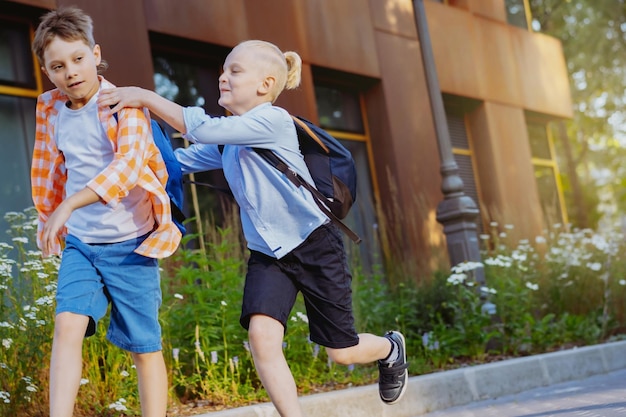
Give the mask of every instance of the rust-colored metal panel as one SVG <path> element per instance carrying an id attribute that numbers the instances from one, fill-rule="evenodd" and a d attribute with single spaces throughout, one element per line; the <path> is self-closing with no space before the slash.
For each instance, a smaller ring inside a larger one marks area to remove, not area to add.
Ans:
<path id="1" fill-rule="evenodd" d="M 10 0 L 9 2 L 22 4 L 41 8 L 49 10 L 56 9 L 57 5 L 57 1 L 55 0 Z"/>
<path id="2" fill-rule="evenodd" d="M 492 21 L 456 7 L 451 7 L 433 2 L 425 2 L 431 39 L 441 90 L 446 93 L 509 104 L 521 108 L 559 117 L 571 117 L 571 99 L 568 75 L 561 45 L 558 40 L 545 35 L 533 33 L 510 25 Z"/>
<path id="3" fill-rule="evenodd" d="M 476 18 L 470 13 L 459 8 L 446 6 L 435 2 L 425 2 L 431 42 L 441 90 L 447 93 L 468 97 L 481 98 L 485 96 L 485 88 L 484 84 L 487 80 L 479 73 L 481 66 L 479 62 L 482 50 L 477 43 L 478 34 L 476 27 Z"/>
<path id="4" fill-rule="evenodd" d="M 290 0 L 244 0 L 245 14 L 250 39 L 260 39 L 275 43 L 282 51 L 292 50 L 298 52 L 304 61 L 309 61 L 304 25 L 301 20 L 302 14 L 297 9 L 297 2 Z"/>
<path id="5" fill-rule="evenodd" d="M 147 28 L 152 31 L 202 41 L 219 45 L 232 46 L 248 38 L 247 23 L 245 17 L 244 0 L 187 0 L 183 1 L 161 0 L 143 0 Z"/>
<path id="6" fill-rule="evenodd" d="M 90 15 L 94 22 L 94 33 L 95 41 L 101 46 L 103 59 L 109 63 L 109 69 L 103 75 L 116 85 L 135 85 L 147 88 L 154 89 L 153 76 L 153 69 L 148 34 L 143 15 L 143 8 L 142 3 L 137 1 L 111 0 L 104 2 L 97 2 L 89 0 L 59 0 L 57 5 L 74 5 L 80 8 Z"/>
<path id="7" fill-rule="evenodd" d="M 377 78 L 380 74 L 377 57 L 369 0 L 293 0 L 298 6 L 301 21 L 306 34 L 307 48 L 308 54 L 311 64 Z"/>
<path id="8" fill-rule="evenodd" d="M 508 224 L 513 225 L 514 229 L 508 233 L 516 241 L 522 238 L 533 238 L 539 235 L 544 227 L 538 190 L 531 161 L 531 152 L 523 109 L 495 103 L 486 102 L 469 115 L 468 120 L 473 143 L 473 147 L 483 202 L 483 215 L 501 225 Z"/>
<path id="9" fill-rule="evenodd" d="M 372 15 L 372 19 L 375 29 L 380 30 L 397 35 L 415 39 L 417 38 L 417 34 L 412 0 L 389 0 L 385 1 L 375 0 L 369 0 Z"/>
<path id="10" fill-rule="evenodd" d="M 488 18 L 488 19 L 505 23 L 507 22 L 507 17 L 505 5 L 505 0 L 466 0 L 467 6 L 470 12 Z"/>
<path id="11" fill-rule="evenodd" d="M 369 122 L 372 129 L 372 148 L 385 150 L 384 159 L 376 153 L 376 170 L 381 188 L 390 186 L 394 193 L 386 204 L 385 215 L 394 218 L 402 226 L 391 230 L 401 230 L 404 236 L 392 236 L 392 240 L 402 242 L 403 250 L 411 256 L 418 252 L 423 259 L 415 259 L 428 264 L 421 267 L 433 270 L 440 266 L 441 257 L 435 255 L 445 246 L 445 239 L 441 231 L 441 226 L 436 219 L 436 206 L 441 199 L 438 149 L 418 41 L 382 33 L 376 33 L 377 51 L 383 80 L 382 87 L 385 100 L 384 106 L 389 130 L 382 136 L 375 135 L 380 118 L 370 112 Z M 402 57 L 402 65 L 398 65 L 398 57 Z"/>
<path id="12" fill-rule="evenodd" d="M 508 25 L 481 19 L 475 24 L 476 36 L 473 41 L 477 50 L 476 63 L 478 67 L 477 76 L 482 78 L 480 82 L 484 87 L 484 98 L 489 101 L 499 102 L 519 107 L 523 106 L 518 63 L 515 55 Z"/>
<path id="13" fill-rule="evenodd" d="M 556 39 L 542 34 L 529 32 L 524 30 L 511 27 L 510 32 L 520 78 L 522 98 L 525 108 L 533 111 L 568 118 L 572 117 L 573 110 L 568 73 L 561 43 Z"/>

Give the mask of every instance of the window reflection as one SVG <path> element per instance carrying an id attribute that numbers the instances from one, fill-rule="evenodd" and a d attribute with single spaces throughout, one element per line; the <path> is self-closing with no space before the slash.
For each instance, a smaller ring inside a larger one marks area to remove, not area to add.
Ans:
<path id="1" fill-rule="evenodd" d="M 207 57 L 200 59 L 183 54 L 177 55 L 169 53 L 161 53 L 157 52 L 153 55 L 155 91 L 160 95 L 183 106 L 198 106 L 203 108 L 208 115 L 219 116 L 225 115 L 225 110 L 217 104 L 219 96 L 218 79 L 220 74 L 221 58 L 215 57 Z M 186 194 L 184 212 L 193 217 L 198 217 L 202 220 L 213 219 L 218 224 L 222 224 L 224 217 L 224 207 L 233 201 L 229 195 L 212 188 L 201 186 L 197 187 L 199 213 L 193 213 L 191 205 L 192 199 L 191 186 L 185 186 Z M 228 185 L 221 170 L 214 170 L 194 174 L 194 182 L 210 184 L 228 191 Z M 184 146 L 183 139 L 172 139 L 174 148 Z M 172 129 L 166 126 L 166 130 L 171 137 L 181 137 Z"/>
<path id="2" fill-rule="evenodd" d="M 328 129 L 339 130 L 358 133 L 364 133 L 363 123 L 359 101 L 359 95 L 355 93 L 341 90 L 337 88 L 322 86 L 315 86 L 315 91 L 318 113 L 321 126 Z"/>
<path id="3" fill-rule="evenodd" d="M 526 12 L 526 4 L 524 3 L 528 0 L 506 0 L 505 4 L 507 15 L 507 20 L 509 24 L 523 28 L 528 30 L 528 22 Z"/>
<path id="4" fill-rule="evenodd" d="M 360 93 L 330 85 L 316 85 L 315 90 L 320 126 L 329 130 L 351 152 L 357 168 L 357 199 L 345 220 L 346 224 L 362 238 L 362 243 L 357 247 L 364 272 L 372 272 L 374 267 L 382 260 L 378 238 L 378 226 L 375 209 L 374 192 L 371 180 L 372 175 L 370 170 L 367 146 L 367 137 L 362 116 L 360 102 Z M 352 244 L 346 239 L 347 248 Z"/>
<path id="5" fill-rule="evenodd" d="M 31 158 L 34 141 L 35 115 L 36 99 L 0 95 L 0 142 L 4 150 L 0 154 L 0 177 L 6 179 L 0 183 L 0 214 L 15 211 L 20 212 L 33 205 L 31 197 L 30 180 L 30 172 Z M 8 241 L 9 237 L 6 232 L 9 226 L 1 215 L 0 218 L 0 241 Z"/>
<path id="6" fill-rule="evenodd" d="M 36 81 L 34 72 L 33 57 L 30 51 L 29 26 L 25 24 L 0 20 L 0 84 L 15 87 L 36 89 Z"/>

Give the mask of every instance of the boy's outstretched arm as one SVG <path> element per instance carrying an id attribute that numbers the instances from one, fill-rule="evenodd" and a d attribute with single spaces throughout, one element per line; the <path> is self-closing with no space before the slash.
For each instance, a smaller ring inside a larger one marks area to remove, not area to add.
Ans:
<path id="1" fill-rule="evenodd" d="M 182 133 L 186 133 L 183 112 L 183 107 L 163 97 L 152 91 L 138 87 L 120 87 L 111 89 L 104 89 L 99 93 L 98 104 L 101 106 L 114 106 L 111 112 L 117 112 L 126 107 L 137 107 L 135 108 L 147 107 L 150 111 L 158 116 L 175 129 Z"/>
<path id="2" fill-rule="evenodd" d="M 58 235 L 74 210 L 99 201 L 100 197 L 92 190 L 86 187 L 82 190 L 65 199 L 54 211 L 47 220 L 43 226 L 42 243 L 41 251 L 44 257 L 46 257 L 53 253 L 53 249 L 58 243 Z"/>

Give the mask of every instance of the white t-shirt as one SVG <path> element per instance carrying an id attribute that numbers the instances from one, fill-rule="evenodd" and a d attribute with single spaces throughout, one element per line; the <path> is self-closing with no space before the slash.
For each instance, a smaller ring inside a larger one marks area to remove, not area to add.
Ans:
<path id="1" fill-rule="evenodd" d="M 64 106 L 60 112 L 57 120 L 55 140 L 59 149 L 63 154 L 67 171 L 66 195 L 69 196 L 81 190 L 114 160 L 114 150 L 98 117 L 97 97 L 96 93 L 87 104 L 80 109 L 74 110 Z M 148 193 L 140 187 L 134 187 L 125 198 L 113 208 L 99 202 L 85 206 L 74 211 L 66 224 L 69 233 L 86 243 L 115 243 L 138 237 L 151 231 L 154 227 L 154 219 Z"/>

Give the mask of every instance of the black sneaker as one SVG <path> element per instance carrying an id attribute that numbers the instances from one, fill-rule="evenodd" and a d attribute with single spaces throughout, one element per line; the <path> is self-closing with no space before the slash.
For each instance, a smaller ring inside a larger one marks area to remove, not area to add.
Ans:
<path id="1" fill-rule="evenodd" d="M 395 362 L 389 363 L 384 363 L 378 360 L 379 374 L 379 392 L 381 400 L 387 404 L 393 404 L 399 401 L 406 389 L 408 378 L 408 364 L 406 360 L 406 346 L 404 337 L 400 332 L 394 331 L 389 331 L 384 336 L 397 344 L 399 348 L 399 357 Z"/>

